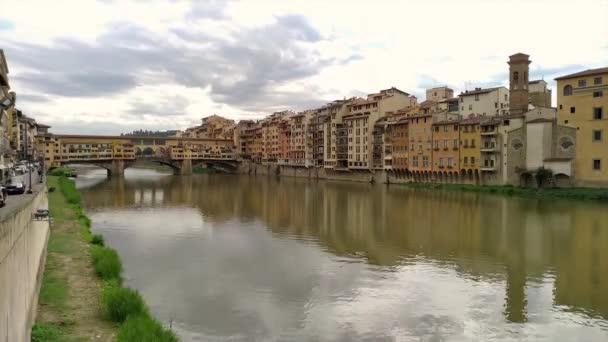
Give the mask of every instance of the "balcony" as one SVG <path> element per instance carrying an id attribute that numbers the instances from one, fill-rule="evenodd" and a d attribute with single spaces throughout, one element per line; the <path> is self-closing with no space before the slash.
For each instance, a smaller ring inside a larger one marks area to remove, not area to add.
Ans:
<path id="1" fill-rule="evenodd" d="M 496 170 L 497 169 L 493 166 L 482 166 L 481 168 L 480 166 L 480 171 L 485 172 L 495 172 Z"/>
<path id="2" fill-rule="evenodd" d="M 491 129 L 482 129 L 480 132 L 481 135 L 484 136 L 496 135 L 497 133 L 497 129 L 495 128 Z"/>

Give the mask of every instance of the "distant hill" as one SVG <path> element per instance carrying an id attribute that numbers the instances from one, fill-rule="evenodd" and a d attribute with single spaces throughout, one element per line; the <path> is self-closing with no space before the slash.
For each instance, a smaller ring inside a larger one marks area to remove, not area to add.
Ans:
<path id="1" fill-rule="evenodd" d="M 145 130 L 136 130 L 129 133 L 122 133 L 121 136 L 139 136 L 160 137 L 166 137 L 175 135 L 178 131 L 176 130 L 157 131 Z"/>

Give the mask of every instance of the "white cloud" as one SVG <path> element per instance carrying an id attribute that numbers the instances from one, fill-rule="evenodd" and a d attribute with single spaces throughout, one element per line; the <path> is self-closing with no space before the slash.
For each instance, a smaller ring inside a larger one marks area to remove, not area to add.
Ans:
<path id="1" fill-rule="evenodd" d="M 137 85 L 115 76 L 128 88 L 118 93 L 81 97 L 52 95 L 43 88 L 33 87 L 24 80 L 36 70 L 32 64 L 12 57 L 17 54 L 10 43 L 5 47 L 15 91 L 26 96 L 17 104 L 38 119 L 54 126 L 55 130 L 81 129 L 94 134 L 97 127 L 87 124 L 93 122 L 111 123 L 115 133 L 138 124 L 159 128 L 183 128 L 203 116 L 215 113 L 235 118 L 260 116 L 279 108 L 299 109 L 333 99 L 393 86 L 420 96 L 428 79 L 451 86 L 460 92 L 467 81 L 474 85 L 504 84 L 508 55 L 517 52 L 531 54 L 531 77 L 544 76 L 546 80 L 574 70 L 608 65 L 608 0 L 557 1 L 543 0 L 506 2 L 473 0 L 457 1 L 303 1 L 226 1 L 196 2 L 163 0 L 143 1 L 121 1 L 65 0 L 61 1 L 3 0 L 0 6 L 0 20 L 13 24 L 0 31 L 0 41 L 55 48 L 58 39 L 68 39 L 92 46 L 100 46 L 100 40 L 115 23 L 128 23 L 147 36 L 134 35 L 124 42 L 130 50 L 139 47 L 137 39 L 148 39 L 169 49 L 167 59 L 157 58 L 152 70 L 137 70 Z M 129 114 L 134 98 L 145 98 L 147 104 L 158 100 L 158 108 L 175 96 L 181 96 L 189 101 L 182 116 L 147 115 L 145 123 Z M 172 62 L 187 58 L 192 79 L 186 80 L 173 77 Z M 86 77 L 71 75 L 81 82 L 112 82 L 113 78 Z M 280 59 L 256 73 L 256 65 L 262 57 Z M 59 78 L 73 70 L 58 70 L 48 78 Z M 49 102 L 34 102 L 45 94 L 53 99 Z M 225 62 L 234 63 L 230 67 L 212 68 Z M 221 53 L 212 55 L 219 43 L 223 44 Z M 123 62 L 119 55 L 114 63 L 119 67 Z M 301 37 L 307 41 L 295 42 L 294 37 Z M 291 27 L 299 31 L 287 36 Z M 291 63 L 280 63 L 284 58 L 291 59 Z M 258 48 L 258 55 L 248 55 Z M 76 117 L 80 125 L 72 124 Z"/>

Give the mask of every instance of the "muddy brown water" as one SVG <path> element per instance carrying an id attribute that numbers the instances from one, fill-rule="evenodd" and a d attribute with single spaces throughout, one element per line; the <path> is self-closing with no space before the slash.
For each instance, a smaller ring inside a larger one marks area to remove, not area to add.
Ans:
<path id="1" fill-rule="evenodd" d="M 608 341 L 608 205 L 590 202 L 527 199 L 474 193 L 411 189 L 405 187 L 255 176 L 207 175 L 175 176 L 152 170 L 128 169 L 125 178 L 107 179 L 103 170 L 86 170 L 76 179 L 96 231 L 104 234 L 107 244 L 118 251 L 125 265 L 125 285 L 139 289 L 156 317 L 177 332 L 184 341 L 590 341 Z"/>

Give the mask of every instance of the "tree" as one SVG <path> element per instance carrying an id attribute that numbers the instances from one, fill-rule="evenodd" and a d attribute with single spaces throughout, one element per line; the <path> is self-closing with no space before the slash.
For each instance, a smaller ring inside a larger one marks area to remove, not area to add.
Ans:
<path id="1" fill-rule="evenodd" d="M 146 147 L 143 151 L 143 155 L 146 156 L 154 155 L 155 154 L 154 150 L 150 147 Z"/>
<path id="2" fill-rule="evenodd" d="M 552 180 L 553 176 L 553 172 L 551 169 L 547 169 L 541 166 L 536 170 L 535 175 L 535 176 L 537 183 L 538 188 L 542 188 L 546 185 Z"/>

